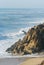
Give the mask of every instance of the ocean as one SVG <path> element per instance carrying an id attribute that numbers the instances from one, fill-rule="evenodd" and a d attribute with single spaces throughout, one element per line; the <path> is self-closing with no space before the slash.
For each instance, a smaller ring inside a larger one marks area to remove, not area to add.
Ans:
<path id="1" fill-rule="evenodd" d="M 29 28 L 33 27 L 34 26 L 39 24 L 44 23 L 44 9 L 40 8 L 42 9 L 37 9 L 39 8 L 35 9 L 37 8 L 31 9 L 18 9 L 12 8 L 14 9 L 10 8 L 11 9 L 7 8 L 9 9 L 5 8 L 1 8 L 0 11 L 0 57 L 4 56 L 8 56 L 11 54 L 6 53 L 6 49 L 8 48 L 13 44 L 19 39 L 21 39 L 26 35 L 22 32 L 23 30 L 27 32 Z"/>

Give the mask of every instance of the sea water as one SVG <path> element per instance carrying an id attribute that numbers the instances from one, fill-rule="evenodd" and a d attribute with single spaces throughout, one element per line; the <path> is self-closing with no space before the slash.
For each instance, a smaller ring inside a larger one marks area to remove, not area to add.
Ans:
<path id="1" fill-rule="evenodd" d="M 21 39 L 26 35 L 22 32 L 23 30 L 27 32 L 29 28 L 33 27 L 34 26 L 39 24 L 44 23 L 44 9 L 17 9 L 13 8 L 15 9 L 9 8 L 11 9 L 7 8 L 9 9 L 4 8 L 6 9 L 2 8 L 1 10 L 0 8 L 0 58 L 2 56 L 6 56 L 11 55 L 7 53 L 6 50 L 8 48 L 13 44 L 19 39 Z"/>

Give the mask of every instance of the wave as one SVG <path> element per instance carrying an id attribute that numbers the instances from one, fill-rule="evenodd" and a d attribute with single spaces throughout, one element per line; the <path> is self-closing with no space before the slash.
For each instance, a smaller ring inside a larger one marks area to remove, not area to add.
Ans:
<path id="1" fill-rule="evenodd" d="M 30 27 L 27 28 L 21 28 L 18 32 L 14 32 L 10 33 L 12 32 L 8 33 L 0 33 L 0 39 L 2 37 L 6 39 L 11 39 L 16 37 L 14 36 L 19 36 L 25 34 L 22 32 L 23 30 L 27 32 Z"/>
<path id="2" fill-rule="evenodd" d="M 5 50 L 15 43 L 17 40 L 22 39 L 25 34 L 22 32 L 23 30 L 27 32 L 29 29 L 30 28 L 34 26 L 33 24 L 31 27 L 21 28 L 18 32 L 14 32 L 4 33 L 0 33 L 0 50 L 1 54 L 3 52 L 5 52 Z M 39 23 L 40 25 L 40 22 L 37 22 L 36 25 Z M 44 23 L 44 21 L 41 21 L 41 23 Z M 1 37 L 3 38 L 5 39 L 1 39 Z M 32 23 L 31 21 L 30 23 Z M 33 23 L 34 23 L 34 22 L 33 21 Z"/>
<path id="3" fill-rule="evenodd" d="M 29 29 L 30 28 L 34 26 L 34 25 L 38 25 L 39 24 L 44 23 L 44 20 L 40 20 L 42 21 L 30 22 L 27 23 L 31 25 L 30 27 L 22 28 L 18 31 L 16 32 L 12 32 L 4 33 L 0 33 L 0 40 L 9 39 L 14 39 L 15 37 L 19 37 L 24 35 L 24 32 L 21 31 L 23 31 L 27 32 Z M 25 22 L 25 24 L 26 24 L 26 23 Z"/>
<path id="4" fill-rule="evenodd" d="M 23 30 L 28 31 L 29 28 L 22 28 L 18 31 L 20 32 L 7 33 L 3 34 L 2 32 L 0 35 L 1 36 L 4 38 L 5 37 L 6 38 L 7 36 L 7 39 L 4 39 L 0 40 L 0 53 L 4 53 L 6 50 L 8 48 L 12 45 L 18 40 L 22 38 L 23 38 L 24 34 L 23 36 L 24 33 L 22 32 Z M 22 37 L 21 38 L 21 36 L 22 36 Z"/>

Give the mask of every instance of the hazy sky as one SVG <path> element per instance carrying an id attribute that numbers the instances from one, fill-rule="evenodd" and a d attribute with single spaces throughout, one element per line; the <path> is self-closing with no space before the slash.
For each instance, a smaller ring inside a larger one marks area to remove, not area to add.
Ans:
<path id="1" fill-rule="evenodd" d="M 44 8 L 44 0 L 0 0 L 0 8 Z"/>

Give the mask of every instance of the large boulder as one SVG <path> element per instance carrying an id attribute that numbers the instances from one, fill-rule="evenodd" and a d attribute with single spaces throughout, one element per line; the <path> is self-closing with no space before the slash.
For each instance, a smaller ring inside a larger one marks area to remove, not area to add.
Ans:
<path id="1" fill-rule="evenodd" d="M 19 40 L 9 48 L 5 51 L 13 53 L 16 54 L 14 53 L 21 54 L 23 55 L 24 54 L 29 54 L 33 53 L 40 52 L 43 50 L 44 50 L 44 24 L 40 24 L 40 25 L 35 26 L 32 28 L 28 30 L 28 31 L 22 40 L 21 39 Z"/>

